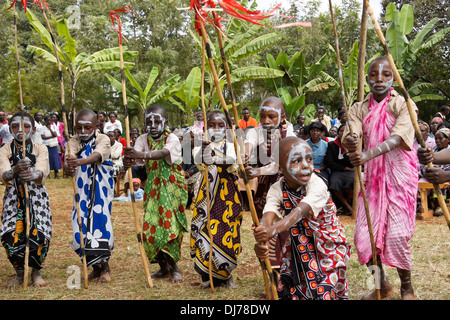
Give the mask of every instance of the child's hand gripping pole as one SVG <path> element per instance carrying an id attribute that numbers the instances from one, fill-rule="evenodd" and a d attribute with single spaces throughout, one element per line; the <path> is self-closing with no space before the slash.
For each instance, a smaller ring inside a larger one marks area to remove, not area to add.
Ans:
<path id="1" fill-rule="evenodd" d="M 421 147 L 426 148 L 426 145 L 420 130 L 417 120 L 417 116 L 411 102 L 411 99 L 403 83 L 402 79 L 393 59 L 392 55 L 389 50 L 386 40 L 371 8 L 368 0 L 365 0 L 364 4 L 371 19 L 378 37 L 381 42 L 383 47 L 390 66 L 393 71 L 395 80 L 397 83 L 401 93 L 403 96 L 406 102 L 413 127 L 414 127 L 415 135 Z M 433 184 L 435 193 L 436 193 L 438 198 L 439 204 L 444 214 L 447 224 L 447 225 L 450 230 L 450 216 L 449 211 L 442 194 L 439 184 Z M 426 165 L 429 167 L 433 167 L 433 164 L 431 162 Z"/>
<path id="2" fill-rule="evenodd" d="M 377 265 L 376 245 L 375 244 L 368 203 L 364 183 L 362 177 L 361 166 L 355 166 L 355 181 L 358 181 L 363 198 L 365 209 L 366 217 L 371 244 L 372 252 L 372 261 L 375 266 Z M 341 92 L 343 103 L 343 109 L 344 109 L 348 119 L 349 119 L 348 110 L 345 95 L 344 87 L 343 76 L 340 59 L 340 54 L 338 37 L 336 25 L 334 17 L 333 9 L 331 0 L 329 0 L 330 15 L 332 20 L 334 33 L 335 37 L 336 53 L 339 73 Z M 379 286 L 376 285 L 376 290 L 377 300 L 381 300 L 381 295 L 380 291 Z M 347 122 L 351 138 L 354 137 L 354 133 L 352 129 L 350 121 Z M 378 279 L 375 275 L 375 284 L 379 283 Z"/>

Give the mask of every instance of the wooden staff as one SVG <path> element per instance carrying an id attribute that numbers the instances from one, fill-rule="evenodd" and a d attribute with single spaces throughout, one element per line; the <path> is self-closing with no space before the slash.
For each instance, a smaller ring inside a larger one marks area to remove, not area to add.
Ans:
<path id="1" fill-rule="evenodd" d="M 202 36 L 205 41 L 205 47 L 211 72 L 213 76 L 218 96 L 226 117 L 228 125 L 231 129 L 231 133 L 233 140 L 235 150 L 239 167 L 242 173 L 248 197 L 253 221 L 256 226 L 259 226 L 259 222 L 254 205 L 250 185 L 248 179 L 245 173 L 245 169 L 242 160 L 234 128 L 232 124 L 229 112 L 227 105 L 220 88 L 220 84 L 211 51 L 207 33 L 206 32 L 204 24 L 200 22 Z M 266 290 L 267 298 L 277 300 L 278 298 L 276 286 L 275 282 L 273 281 L 274 275 L 271 267 L 270 260 L 267 258 L 261 261 L 261 265 L 263 266 L 263 273 L 266 268 L 272 281 L 271 285 L 272 293 L 268 290 Z"/>
<path id="2" fill-rule="evenodd" d="M 26 160 L 26 142 L 24 122 L 24 108 L 22 88 L 21 82 L 20 59 L 18 49 L 18 40 L 17 17 L 15 2 L 13 4 L 14 20 L 15 42 L 15 49 L 17 64 L 17 71 L 19 91 L 19 97 L 22 114 L 21 120 L 22 140 L 22 158 Z M 25 211 L 25 226 L 26 230 L 24 268 L 24 272 L 23 289 L 27 290 L 28 286 L 29 260 L 29 237 L 30 221 L 29 204 L 27 200 L 28 196 L 28 187 L 26 182 L 24 182 L 24 187 Z M 24 8 L 26 11 L 26 2 Z"/>
<path id="3" fill-rule="evenodd" d="M 363 3 L 361 22 L 360 39 L 358 57 L 358 74 L 357 101 L 361 103 L 364 99 L 364 97 L 365 89 L 364 91 L 365 77 L 365 61 L 367 38 L 367 22 L 368 18 L 366 9 Z M 354 180 L 353 197 L 352 204 L 352 218 L 356 220 L 357 210 L 359 189 L 359 180 L 358 175 L 354 175 Z M 362 141 L 361 139 L 358 148 L 359 151 L 362 146 Z"/>
<path id="4" fill-rule="evenodd" d="M 381 42 L 384 49 L 385 54 L 390 66 L 394 74 L 394 78 L 398 85 L 399 89 L 405 100 L 407 105 L 411 121 L 413 125 L 416 137 L 418 141 L 422 148 L 427 148 L 419 127 L 417 120 L 417 116 L 414 107 L 413 109 L 412 101 L 404 85 L 401 77 L 396 66 L 387 44 L 386 40 L 380 27 L 376 19 L 373 11 L 370 6 L 369 1 L 365 0 L 365 6 L 374 26 L 377 35 Z M 450 215 L 439 185 L 440 184 L 433 184 L 435 193 L 437 194 L 438 201 L 441 208 L 444 214 L 447 224 L 447 225 L 450 230 Z M 432 161 L 426 165 L 429 167 L 433 167 Z"/>
<path id="5" fill-rule="evenodd" d="M 122 94 L 125 117 L 126 134 L 127 146 L 129 148 L 131 144 L 130 141 L 130 133 L 129 116 L 127 104 L 126 86 L 125 77 L 124 67 L 123 48 L 122 44 L 121 23 L 117 11 L 129 11 L 132 9 L 127 6 L 127 7 L 110 12 L 111 18 L 114 24 L 114 19 L 118 20 L 119 47 L 120 67 L 121 72 Z M 135 221 L 135 225 L 136 235 L 142 260 L 143 263 L 148 285 L 153 288 L 153 283 L 151 277 L 148 266 L 148 259 L 145 252 L 142 239 L 142 233 L 140 229 L 140 224 L 138 215 L 136 202 L 133 187 L 131 186 L 130 190 L 130 194 L 132 205 Z M 132 176 L 132 172 L 131 167 L 127 169 L 129 179 L 131 182 Z M 128 7 L 129 9 L 125 9 Z"/>
<path id="6" fill-rule="evenodd" d="M 211 229 L 210 218 L 210 194 L 209 174 L 208 165 L 204 163 L 204 170 L 205 190 L 207 201 L 206 205 L 207 209 L 207 225 L 208 233 L 210 241 L 209 256 L 208 264 L 210 286 L 212 291 L 215 292 L 214 283 L 213 285 L 212 266 L 213 242 L 213 237 Z M 207 134 L 207 116 L 205 103 L 204 90 L 205 66 L 205 40 L 202 36 L 202 60 L 201 83 L 201 99 L 202 109 L 204 121 L 204 141 L 206 142 L 208 141 Z"/>
<path id="7" fill-rule="evenodd" d="M 363 196 L 364 203 L 367 222 L 372 250 L 372 259 L 373 265 L 377 266 L 377 262 L 376 247 L 374 239 L 368 203 L 365 189 L 361 171 L 361 166 L 356 166 L 354 169 L 356 178 L 359 182 L 361 191 Z M 348 112 L 344 89 L 343 76 L 341 66 L 339 48 L 339 44 L 337 30 L 332 6 L 332 2 L 333 1 L 329 0 L 330 13 L 333 25 L 334 33 L 335 37 L 336 51 L 341 91 L 343 103 L 343 107 L 348 117 Z M 376 292 L 377 300 L 381 300 L 380 288 L 376 285 Z M 354 132 L 350 123 L 350 121 L 347 122 L 351 137 Z M 375 273 L 375 283 L 378 284 L 378 273 Z"/>
<path id="8" fill-rule="evenodd" d="M 65 93 L 63 76 L 62 67 L 58 50 L 53 31 L 50 24 L 44 8 L 41 2 L 35 2 L 39 4 L 43 15 L 46 22 L 47 27 L 52 40 L 52 45 L 54 50 L 58 68 L 60 84 L 60 100 L 62 111 L 63 120 L 64 126 L 64 134 L 67 138 L 69 137 L 65 103 Z M 84 240 L 83 227 L 81 215 L 81 210 L 78 197 L 77 190 L 76 178 L 74 175 L 72 178 L 72 186 L 74 193 L 76 206 L 77 218 L 79 227 L 80 247 L 83 267 L 84 279 L 84 286 L 86 290 L 88 287 L 88 276 L 87 265 Z M 71 155 L 70 146 L 69 142 L 66 145 L 67 155 Z"/>

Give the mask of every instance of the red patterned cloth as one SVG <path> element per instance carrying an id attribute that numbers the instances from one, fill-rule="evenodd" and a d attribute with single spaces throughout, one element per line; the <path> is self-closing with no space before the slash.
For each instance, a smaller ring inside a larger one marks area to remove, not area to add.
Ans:
<path id="1" fill-rule="evenodd" d="M 347 241 L 343 227 L 336 215 L 336 207 L 331 198 L 327 204 L 316 217 L 309 215 L 301 220 L 289 229 L 289 236 L 284 244 L 281 258 L 280 279 L 278 285 L 279 298 L 296 300 L 303 299 L 323 300 L 348 299 L 347 266 L 350 256 L 351 245 Z M 298 192 L 290 189 L 283 180 L 283 207 L 287 216 L 301 201 L 306 193 L 304 188 Z"/>

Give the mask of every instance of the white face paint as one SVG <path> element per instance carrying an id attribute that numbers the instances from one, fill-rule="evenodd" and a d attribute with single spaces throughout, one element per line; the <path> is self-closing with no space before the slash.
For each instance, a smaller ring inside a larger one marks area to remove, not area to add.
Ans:
<path id="1" fill-rule="evenodd" d="M 368 81 L 371 91 L 379 95 L 386 93 L 392 86 L 393 84 L 394 79 L 392 77 L 391 79 L 387 81 L 384 83 L 377 82 L 373 80 Z M 379 69 L 378 80 L 382 82 L 382 74 L 384 66 L 384 64 L 379 64 Z M 376 89 L 376 87 L 381 87 L 383 88 Z"/>
<path id="2" fill-rule="evenodd" d="M 223 127 L 216 129 L 211 128 L 207 129 L 207 135 L 208 139 L 212 142 L 219 142 L 223 140 L 225 138 L 226 134 L 226 130 L 227 126 L 226 122 L 220 114 L 213 114 L 208 116 L 207 121 L 211 121 L 212 120 L 223 123 Z"/>
<path id="3" fill-rule="evenodd" d="M 93 129 L 91 133 L 86 133 L 85 127 L 83 126 L 81 126 L 81 133 L 78 134 L 79 138 L 83 141 L 88 141 L 94 136 L 95 132 Z M 83 125 L 92 125 L 92 121 L 80 120 L 78 120 L 77 123 Z"/>
<path id="4" fill-rule="evenodd" d="M 258 112 L 265 111 L 272 111 L 277 113 L 278 115 L 278 120 L 277 124 L 261 124 L 261 125 L 264 129 L 269 130 L 274 129 L 279 127 L 281 120 L 281 109 L 263 105 L 263 106 L 260 107 L 260 111 Z"/>
<path id="5" fill-rule="evenodd" d="M 287 163 L 286 165 L 289 176 L 295 180 L 299 183 L 303 185 L 309 181 L 309 177 L 313 171 L 313 167 L 307 162 L 307 157 L 312 156 L 312 153 L 306 145 L 302 143 L 299 143 L 292 148 L 289 154 Z M 299 160 L 301 159 L 301 163 L 297 166 L 293 166 L 291 162 Z M 304 179 L 298 179 L 299 172 Z"/>
<path id="6" fill-rule="evenodd" d="M 18 124 L 19 125 L 19 129 L 16 134 L 11 130 L 12 133 L 15 140 L 20 141 L 22 141 L 23 132 L 22 123 L 22 117 L 18 116 L 15 117 L 11 119 L 11 127 L 14 125 Z M 23 118 L 24 122 L 24 126 L 26 124 L 30 125 L 31 128 L 29 132 L 25 135 L 25 139 L 27 140 L 31 137 L 32 133 L 32 128 L 33 126 L 30 120 L 26 117 Z"/>
<path id="7" fill-rule="evenodd" d="M 147 133 L 151 135 L 153 137 L 159 137 L 162 133 L 164 130 L 167 121 L 160 113 L 156 113 L 150 112 L 145 115 L 146 122 L 147 126 Z"/>

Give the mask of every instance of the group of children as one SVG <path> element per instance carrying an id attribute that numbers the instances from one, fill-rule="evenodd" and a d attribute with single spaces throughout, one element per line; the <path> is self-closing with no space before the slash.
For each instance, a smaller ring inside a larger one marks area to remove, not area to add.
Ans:
<path id="1" fill-rule="evenodd" d="M 259 109 L 260 126 L 248 131 L 242 144 L 245 173 L 238 170 L 235 146 L 227 133 L 227 119 L 221 111 L 208 111 L 205 121 L 205 132 L 200 143 L 194 143 L 192 155 L 184 158 L 180 139 L 168 129 L 168 114 L 162 106 L 152 105 L 145 110 L 145 134 L 138 137 L 134 146 L 124 148 L 123 167 L 128 168 L 140 162 L 145 170 L 143 233 L 143 242 L 149 261 L 159 264 L 160 269 L 151 276 L 155 278 L 169 278 L 176 283 L 183 279 L 177 264 L 180 259 L 183 235 L 190 231 L 190 255 L 203 282 L 202 287 L 208 287 L 210 269 L 213 277 L 213 285 L 225 285 L 230 288 L 236 288 L 232 275 L 242 249 L 240 234 L 243 216 L 243 197 L 242 180 L 250 183 L 260 225 L 253 228 L 256 243 L 254 249 L 258 258 L 268 258 L 279 275 L 277 289 L 281 299 L 348 299 L 347 269 L 351 246 L 346 238 L 344 228 L 336 215 L 336 207 L 329 193 L 326 180 L 314 166 L 311 147 L 289 129 L 282 101 L 274 96 L 263 101 Z M 411 255 L 408 243 L 414 230 L 415 196 L 417 178 L 412 175 L 417 156 L 412 147 L 414 135 L 404 99 L 392 90 L 393 74 L 386 59 L 380 58 L 371 63 L 367 77 L 371 92 L 365 101 L 356 104 L 351 108 L 349 120 L 353 127 L 354 136 L 346 128 L 342 140 L 354 165 L 365 165 L 364 181 L 368 191 L 370 211 L 381 271 L 383 263 L 397 268 L 401 281 L 401 292 L 404 299 L 415 298 L 411 283 Z M 2 219 L 1 240 L 17 273 L 11 287 L 23 282 L 24 247 L 24 204 L 23 184 L 27 184 L 30 190 L 31 234 L 29 241 L 33 283 L 38 286 L 46 285 L 39 273 L 48 250 L 51 236 L 51 218 L 48 195 L 43 182 L 48 173 L 47 150 L 31 142 L 30 135 L 34 121 L 27 114 L 17 113 L 13 118 L 11 129 L 15 139 L 0 150 L 0 179 L 7 183 Z M 86 261 L 94 269 L 88 277 L 101 283 L 111 281 L 109 262 L 114 245 L 111 211 L 114 194 L 113 166 L 110 157 L 110 138 L 97 130 L 97 114 L 91 110 L 84 109 L 76 114 L 75 135 L 68 142 L 69 153 L 65 160 L 65 172 L 75 178 L 77 188 L 72 213 L 73 238 L 72 247 L 81 257 L 77 203 L 81 211 Z M 355 236 L 355 243 L 360 263 L 369 265 L 372 258 L 363 200 L 359 199 Z M 193 159 L 201 175 L 199 187 L 193 198 L 192 222 L 189 228 L 185 212 L 188 198 L 188 189 L 183 168 L 185 159 Z M 389 296 L 393 290 L 382 272 L 381 287 L 383 297 Z M 22 160 L 21 141 L 25 138 L 27 142 L 27 158 Z M 357 150 L 359 139 L 364 139 L 364 152 Z M 25 127 L 17 126 L 22 116 L 26 119 Z M 373 293 L 364 298 L 375 299 Z"/>

